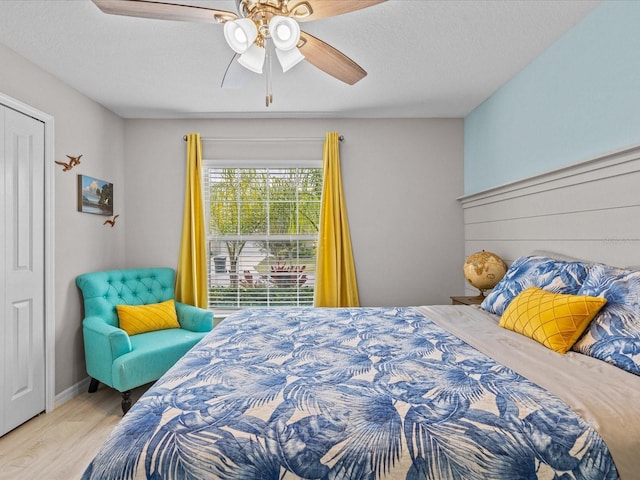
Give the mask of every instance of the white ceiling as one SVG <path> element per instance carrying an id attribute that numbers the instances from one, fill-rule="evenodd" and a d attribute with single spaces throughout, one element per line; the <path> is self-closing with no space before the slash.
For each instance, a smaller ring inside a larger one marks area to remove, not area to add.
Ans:
<path id="1" fill-rule="evenodd" d="M 363 67 L 369 75 L 353 86 L 341 83 L 305 61 L 285 74 L 274 64 L 273 104 L 267 108 L 264 101 L 265 77 L 251 73 L 252 80 L 241 89 L 221 89 L 220 84 L 233 53 L 225 43 L 222 26 L 105 15 L 89 0 L 1 0 L 0 5 L 0 42 L 124 118 L 303 117 L 464 117 L 596 7 L 601 0 L 394 0 L 352 13 L 301 24 L 302 29 L 334 46 Z M 234 0 L 175 0 L 174 3 L 191 4 L 235 11 Z"/>

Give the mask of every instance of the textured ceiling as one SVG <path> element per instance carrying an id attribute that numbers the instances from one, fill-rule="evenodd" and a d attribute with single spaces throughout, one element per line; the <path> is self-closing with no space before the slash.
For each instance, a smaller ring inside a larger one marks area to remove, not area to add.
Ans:
<path id="1" fill-rule="evenodd" d="M 337 48 L 364 68 L 369 75 L 353 86 L 346 85 L 304 61 L 285 74 L 274 64 L 273 103 L 268 109 L 264 104 L 265 77 L 251 73 L 250 83 L 239 89 L 220 89 L 221 81 L 233 54 L 224 41 L 223 26 L 105 15 L 90 0 L 1 0 L 0 5 L 0 42 L 76 89 L 125 118 L 289 117 L 463 117 L 471 111 L 595 8 L 601 1 L 579 0 L 527 0 L 479 1 L 394 0 L 352 13 L 301 24 L 303 29 Z M 177 0 L 173 3 L 191 4 L 235 11 L 235 2 L 228 0 L 189 1 Z"/>

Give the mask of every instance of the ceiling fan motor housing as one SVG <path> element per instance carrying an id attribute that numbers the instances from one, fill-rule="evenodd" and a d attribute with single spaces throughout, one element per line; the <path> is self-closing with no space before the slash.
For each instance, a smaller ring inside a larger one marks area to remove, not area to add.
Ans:
<path id="1" fill-rule="evenodd" d="M 312 14 L 313 10 L 309 2 L 302 0 L 236 0 L 237 10 L 241 16 L 247 17 L 251 17 L 257 12 L 263 11 L 268 12 L 272 15 L 290 16 L 299 19 L 306 17 Z"/>

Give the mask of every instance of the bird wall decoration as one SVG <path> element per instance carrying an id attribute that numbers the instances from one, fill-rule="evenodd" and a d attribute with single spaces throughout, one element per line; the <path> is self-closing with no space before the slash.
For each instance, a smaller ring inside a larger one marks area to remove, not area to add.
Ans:
<path id="1" fill-rule="evenodd" d="M 62 171 L 65 172 L 70 170 L 75 166 L 81 164 L 80 159 L 82 155 L 75 157 L 69 155 L 65 155 L 71 160 L 67 163 L 63 162 L 55 161 L 56 164 L 63 166 L 63 167 Z"/>
<path id="2" fill-rule="evenodd" d="M 116 219 L 120 216 L 118 215 L 120 214 L 116 215 L 111 219 L 107 219 L 103 224 L 104 225 L 109 225 L 113 228 L 115 226 L 116 222 Z"/>

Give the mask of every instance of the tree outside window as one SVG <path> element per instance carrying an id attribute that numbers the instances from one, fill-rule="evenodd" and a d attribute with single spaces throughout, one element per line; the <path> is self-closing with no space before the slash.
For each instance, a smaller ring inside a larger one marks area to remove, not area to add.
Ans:
<path id="1" fill-rule="evenodd" d="M 205 172 L 205 191 L 208 195 L 209 215 L 209 305 L 213 308 L 238 308 L 255 306 L 312 305 L 315 280 L 315 265 L 322 185 L 322 170 L 318 168 L 207 168 Z"/>

